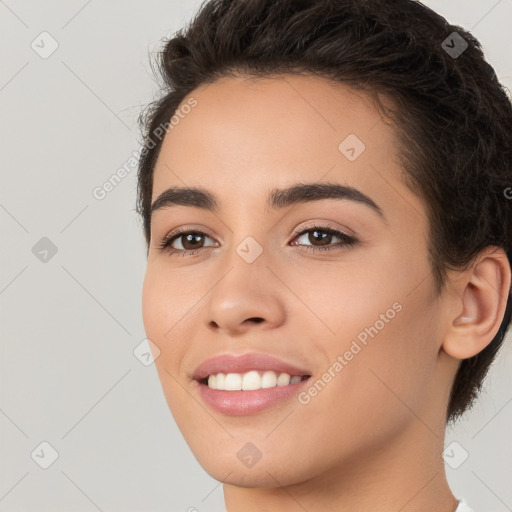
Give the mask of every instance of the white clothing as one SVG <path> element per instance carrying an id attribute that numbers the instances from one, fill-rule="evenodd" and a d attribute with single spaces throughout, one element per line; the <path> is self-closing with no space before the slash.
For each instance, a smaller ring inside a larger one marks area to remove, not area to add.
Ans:
<path id="1" fill-rule="evenodd" d="M 459 504 L 455 512 L 473 512 L 473 511 L 464 501 L 460 500 L 459 499 Z"/>

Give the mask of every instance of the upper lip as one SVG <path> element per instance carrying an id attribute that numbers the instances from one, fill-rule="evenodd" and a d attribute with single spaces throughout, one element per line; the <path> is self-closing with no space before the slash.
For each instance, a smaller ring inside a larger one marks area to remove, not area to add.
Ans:
<path id="1" fill-rule="evenodd" d="M 199 365 L 194 372 L 193 378 L 200 381 L 210 375 L 221 373 L 244 373 L 253 370 L 273 371 L 278 372 L 301 376 L 306 375 L 311 375 L 310 371 L 304 368 L 300 368 L 288 362 L 266 354 L 260 353 L 247 353 L 242 355 L 226 354 L 220 354 L 206 360 Z"/>

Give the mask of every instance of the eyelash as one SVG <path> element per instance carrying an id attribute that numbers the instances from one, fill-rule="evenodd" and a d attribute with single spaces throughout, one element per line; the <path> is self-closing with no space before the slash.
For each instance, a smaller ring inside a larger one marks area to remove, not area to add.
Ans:
<path id="1" fill-rule="evenodd" d="M 174 249 L 170 248 L 171 244 L 177 239 L 185 235 L 192 234 L 205 235 L 209 238 L 207 234 L 197 230 L 188 230 L 184 229 L 176 232 L 173 232 L 165 237 L 159 246 L 160 250 L 167 253 L 171 256 L 175 255 L 188 256 L 194 255 L 206 247 L 190 250 Z M 330 235 L 334 235 L 342 240 L 342 244 L 340 250 L 353 246 L 357 243 L 356 239 L 338 230 L 333 228 L 329 225 L 326 226 L 314 225 L 293 233 L 293 240 L 307 233 L 314 231 L 320 231 Z M 321 247 L 297 245 L 300 249 L 309 252 L 322 252 L 334 250 L 341 245 L 338 244 Z"/>

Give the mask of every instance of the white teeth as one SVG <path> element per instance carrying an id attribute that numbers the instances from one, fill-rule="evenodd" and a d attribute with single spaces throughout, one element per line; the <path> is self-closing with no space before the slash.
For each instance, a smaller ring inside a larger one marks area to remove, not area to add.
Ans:
<path id="1" fill-rule="evenodd" d="M 239 390 L 255 390 L 263 388 L 271 388 L 276 386 L 285 386 L 290 384 L 294 384 L 302 380 L 302 376 L 292 376 L 286 373 L 277 373 L 273 371 L 259 371 L 253 370 L 243 374 L 233 373 L 220 373 L 208 376 L 208 386 L 213 389 L 230 391 Z"/>
<path id="2" fill-rule="evenodd" d="M 268 388 L 275 387 L 277 383 L 277 377 L 275 372 L 273 371 L 267 371 L 265 372 L 264 372 L 261 378 L 261 387 L 264 388 Z"/>
<path id="3" fill-rule="evenodd" d="M 241 390 L 242 388 L 242 375 L 234 373 L 230 373 L 226 375 L 224 389 L 229 391 L 234 390 Z"/>
<path id="4" fill-rule="evenodd" d="M 258 371 L 251 371 L 244 374 L 242 381 L 242 390 L 255 390 L 260 388 L 261 380 Z"/>
<path id="5" fill-rule="evenodd" d="M 277 381 L 277 385 L 280 386 L 285 386 L 289 384 L 290 384 L 291 377 L 290 375 L 285 373 L 281 373 L 278 378 Z"/>
<path id="6" fill-rule="evenodd" d="M 215 385 L 216 383 L 216 388 L 214 389 L 225 389 L 225 380 L 226 376 L 224 373 L 220 373 L 216 375 L 216 380 Z"/>

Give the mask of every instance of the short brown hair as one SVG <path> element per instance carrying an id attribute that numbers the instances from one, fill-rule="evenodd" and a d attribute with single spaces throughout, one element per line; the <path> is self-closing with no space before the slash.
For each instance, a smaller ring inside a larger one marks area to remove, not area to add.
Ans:
<path id="1" fill-rule="evenodd" d="M 487 246 L 502 247 L 512 262 L 512 207 L 505 190 L 511 190 L 512 124 L 512 103 L 491 66 L 486 62 L 479 41 L 461 27 L 449 24 L 442 16 L 415 0 L 210 0 L 203 3 L 190 24 L 167 41 L 159 54 L 158 67 L 163 80 L 162 96 L 141 113 L 139 121 L 144 134 L 143 149 L 139 163 L 137 211 L 141 216 L 148 249 L 150 241 L 150 214 L 154 166 L 163 140 L 153 141 L 152 134 L 173 116 L 183 99 L 199 86 L 227 76 L 243 75 L 262 77 L 286 73 L 305 74 L 323 77 L 366 91 L 376 99 L 380 96 L 390 99 L 396 109 L 390 111 L 400 142 L 399 151 L 406 185 L 426 202 L 429 222 L 429 260 L 438 293 L 445 283 L 447 269 L 464 269 Z M 498 332 L 490 344 L 475 356 L 462 361 L 453 383 L 447 413 L 447 422 L 454 421 L 473 405 L 483 381 L 502 344 L 511 319 L 510 289 L 505 314 Z"/>

